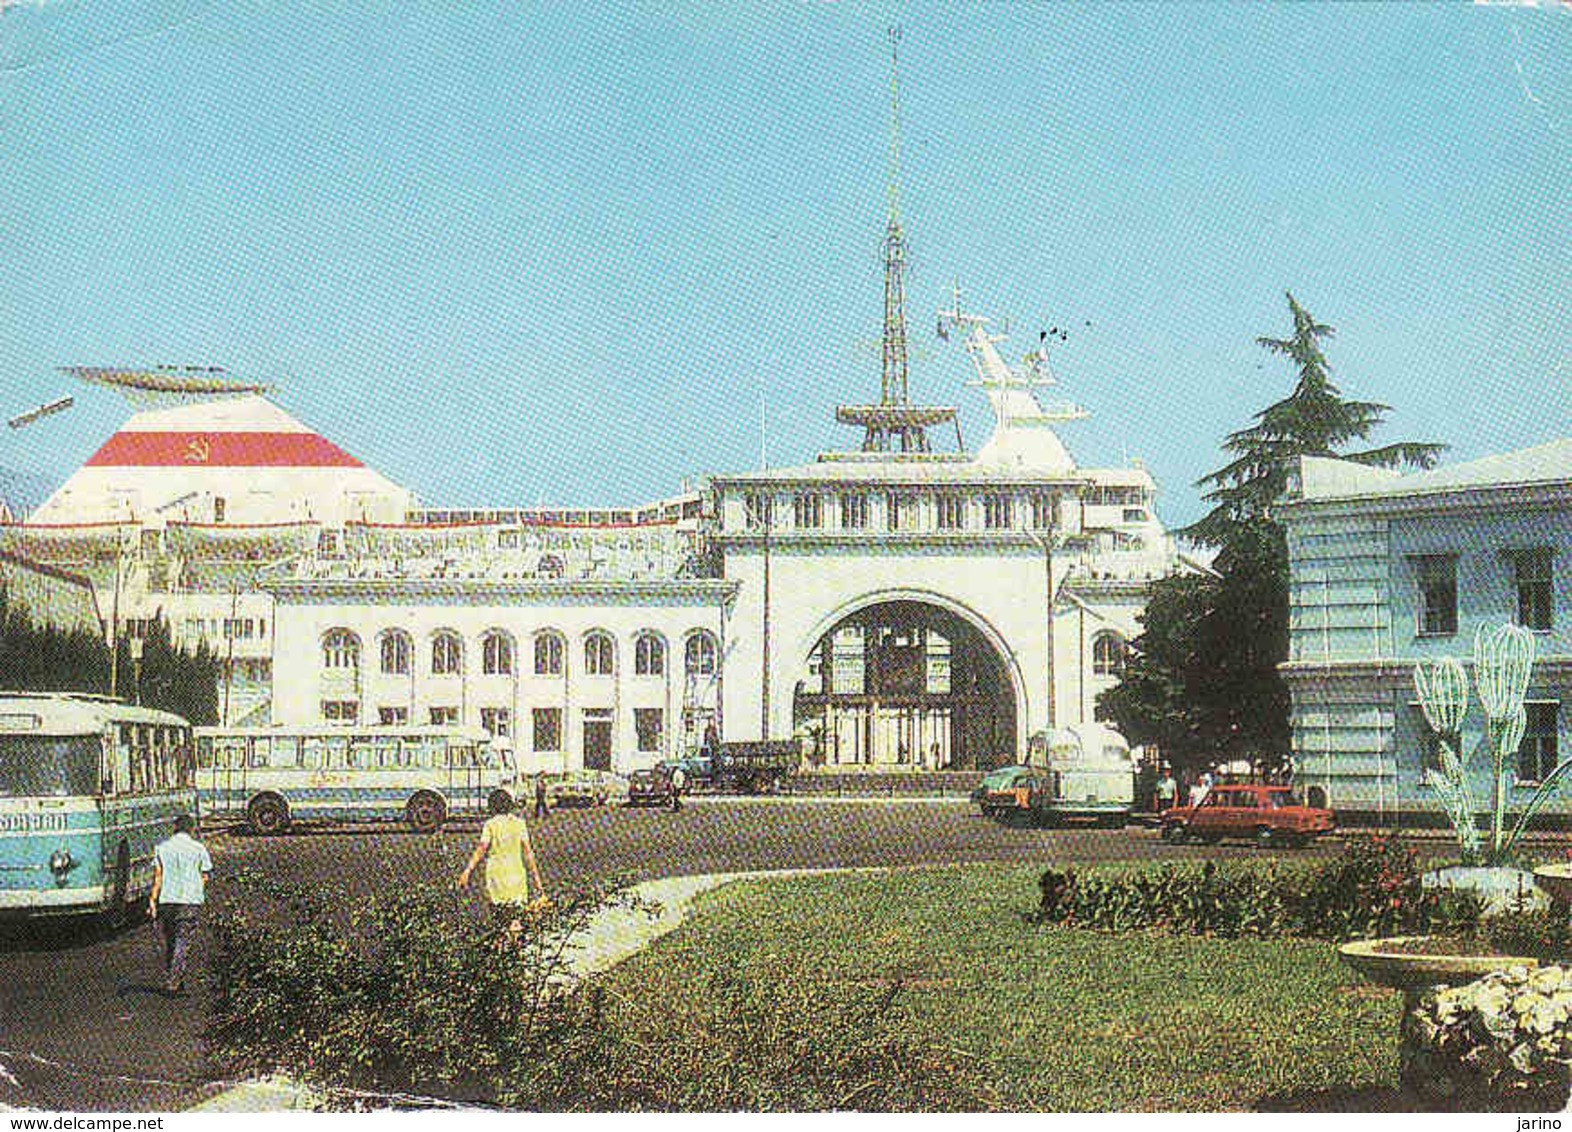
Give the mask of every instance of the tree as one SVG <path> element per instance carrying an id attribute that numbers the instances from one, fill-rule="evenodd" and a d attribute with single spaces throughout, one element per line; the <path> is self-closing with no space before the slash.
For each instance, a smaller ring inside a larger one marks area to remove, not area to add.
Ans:
<path id="1" fill-rule="evenodd" d="M 1288 339 L 1259 338 L 1260 345 L 1293 361 L 1298 377 L 1291 395 L 1254 415 L 1255 424 L 1226 436 L 1222 447 L 1234 458 L 1198 482 L 1214 509 L 1182 533 L 1217 550 L 1214 578 L 1171 578 L 1154 586 L 1121 683 L 1098 697 L 1099 711 L 1115 721 L 1132 742 L 1155 743 L 1180 766 L 1248 758 L 1261 767 L 1286 757 L 1290 747 L 1289 694 L 1277 670 L 1288 654 L 1288 555 L 1282 530 L 1271 518 L 1272 505 L 1286 492 L 1301 455 L 1326 456 L 1377 466 L 1431 467 L 1444 445 L 1403 443 L 1352 452 L 1340 450 L 1351 442 L 1364 441 L 1390 410 L 1383 404 L 1345 400 L 1331 379 L 1321 344 L 1334 335 L 1333 328 L 1318 322 L 1288 294 L 1294 330 Z"/>
<path id="2" fill-rule="evenodd" d="M 1364 441 L 1390 410 L 1385 404 L 1345 400 L 1329 376 L 1331 368 L 1322 351 L 1322 343 L 1336 335 L 1333 327 L 1319 323 L 1288 293 L 1294 331 L 1288 339 L 1260 337 L 1257 343 L 1274 353 L 1291 359 L 1299 376 L 1290 396 L 1255 414 L 1255 424 L 1227 436 L 1222 447 L 1234 456 L 1229 463 L 1199 480 L 1198 485 L 1212 487 L 1202 497 L 1215 505 L 1210 513 L 1181 532 L 1207 545 L 1224 546 L 1236 525 L 1258 517 L 1269 519 L 1272 505 L 1285 493 L 1300 456 L 1332 457 L 1371 466 L 1431 468 L 1445 445 L 1407 442 L 1351 452 L 1342 450 L 1348 443 Z"/>

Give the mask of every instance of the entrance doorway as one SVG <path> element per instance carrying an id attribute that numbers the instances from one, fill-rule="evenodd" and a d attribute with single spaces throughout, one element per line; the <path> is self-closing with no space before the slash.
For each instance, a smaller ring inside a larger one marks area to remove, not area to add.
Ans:
<path id="1" fill-rule="evenodd" d="M 812 766 L 923 770 L 986 769 L 1016 761 L 1016 697 L 1004 660 L 974 626 L 947 610 L 919 601 L 892 601 L 871 606 L 845 618 L 822 637 L 810 654 L 807 673 L 797 686 L 794 707 L 794 729 L 809 736 L 805 753 Z"/>
<path id="2" fill-rule="evenodd" d="M 585 712 L 583 727 L 583 765 L 585 769 L 610 771 L 611 767 L 612 741 L 612 722 L 609 711 L 590 709 Z"/>

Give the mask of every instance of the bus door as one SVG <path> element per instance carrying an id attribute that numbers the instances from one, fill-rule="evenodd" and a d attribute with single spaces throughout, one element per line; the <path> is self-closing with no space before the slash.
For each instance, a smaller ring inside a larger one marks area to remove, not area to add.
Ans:
<path id="1" fill-rule="evenodd" d="M 455 808 L 476 812 L 483 810 L 485 795 L 484 771 L 481 745 L 470 738 L 454 738 L 446 742 L 448 778 L 446 791 Z"/>

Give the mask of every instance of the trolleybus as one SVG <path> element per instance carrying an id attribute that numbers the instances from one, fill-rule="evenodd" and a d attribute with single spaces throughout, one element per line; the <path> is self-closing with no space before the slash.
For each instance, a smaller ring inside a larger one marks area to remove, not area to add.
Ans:
<path id="1" fill-rule="evenodd" d="M 0 914 L 28 916 L 104 911 L 116 923 L 144 904 L 152 884 L 154 846 L 172 832 L 174 817 L 181 813 L 197 814 L 190 726 L 177 715 L 86 694 L 0 693 Z"/>
<path id="2" fill-rule="evenodd" d="M 358 728 L 322 727 L 200 728 L 196 730 L 197 783 L 207 815 L 241 821 L 260 834 L 280 833 L 297 821 L 363 821 L 402 820 L 421 833 L 438 830 L 450 815 L 481 812 L 496 781 L 485 730 L 421 726 Z"/>

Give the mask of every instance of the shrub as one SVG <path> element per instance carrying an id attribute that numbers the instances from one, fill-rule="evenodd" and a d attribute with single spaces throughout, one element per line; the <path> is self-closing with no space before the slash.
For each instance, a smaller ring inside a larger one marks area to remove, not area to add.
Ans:
<path id="1" fill-rule="evenodd" d="M 1039 882 L 1043 901 L 1027 919 L 1039 923 L 1063 923 L 1116 932 L 1149 929 L 1230 937 L 1295 935 L 1338 940 L 1472 927 L 1479 919 L 1479 905 L 1468 894 L 1445 894 L 1423 888 L 1415 851 L 1389 835 L 1349 838 L 1340 856 L 1331 862 L 1219 866 L 1209 861 L 1200 866 L 1077 873 L 1049 869 Z"/>

